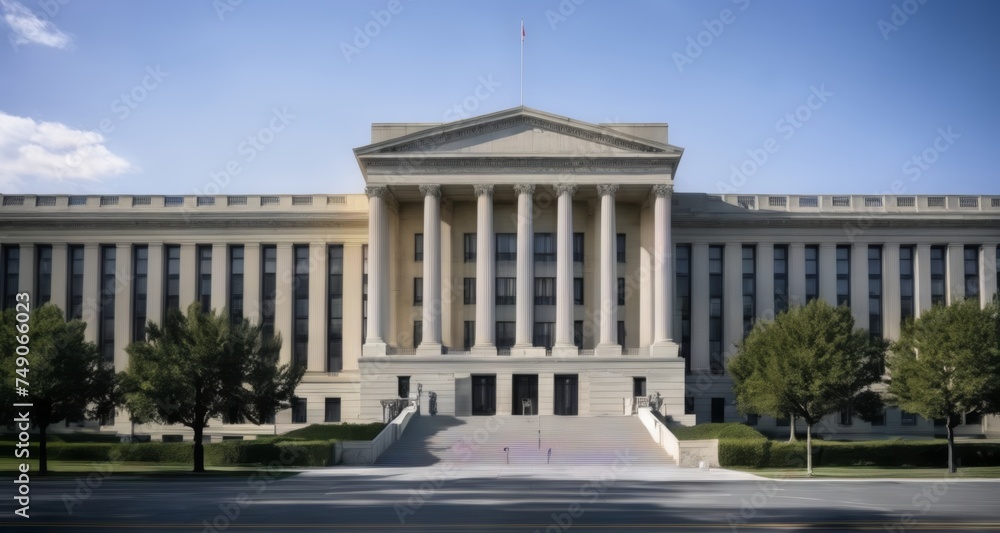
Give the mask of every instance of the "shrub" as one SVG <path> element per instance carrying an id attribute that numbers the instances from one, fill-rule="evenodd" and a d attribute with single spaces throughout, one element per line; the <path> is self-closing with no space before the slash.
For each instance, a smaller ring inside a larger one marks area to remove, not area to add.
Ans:
<path id="1" fill-rule="evenodd" d="M 246 465 L 299 466 L 327 466 L 330 462 L 334 441 L 301 441 L 297 440 L 276 442 L 270 441 L 260 442 L 260 439 L 251 441 L 227 441 L 206 445 L 206 464 L 214 466 Z"/>
<path id="2" fill-rule="evenodd" d="M 707 423 L 693 426 L 673 426 L 668 429 L 680 440 L 725 439 L 764 439 L 766 437 L 751 427 L 741 423 Z"/>
<path id="3" fill-rule="evenodd" d="M 105 462 L 110 460 L 112 450 L 120 446 L 120 444 L 104 443 L 48 443 L 47 448 L 48 456 L 48 460 Z"/>
<path id="4" fill-rule="evenodd" d="M 281 442 L 276 445 L 278 452 L 277 457 L 282 466 L 332 466 L 334 441 L 297 441 L 295 442 Z M 290 459 L 290 463 L 285 461 Z"/>
<path id="5" fill-rule="evenodd" d="M 120 444 L 115 447 L 119 454 L 119 460 L 126 461 L 165 463 L 178 463 L 182 464 L 193 463 L 194 442 L 167 443 L 159 442 L 150 442 L 148 443 L 134 443 Z"/>
<path id="6" fill-rule="evenodd" d="M 352 424 L 346 423 L 344 424 L 315 424 L 296 430 L 285 433 L 279 441 L 283 440 L 298 439 L 314 441 L 324 440 L 354 440 L 369 441 L 374 439 L 385 427 L 384 423 Z"/>
<path id="7" fill-rule="evenodd" d="M 719 465 L 725 467 L 739 466 L 744 467 L 761 468 L 768 464 L 770 457 L 771 441 L 761 438 L 753 439 L 719 439 Z"/>

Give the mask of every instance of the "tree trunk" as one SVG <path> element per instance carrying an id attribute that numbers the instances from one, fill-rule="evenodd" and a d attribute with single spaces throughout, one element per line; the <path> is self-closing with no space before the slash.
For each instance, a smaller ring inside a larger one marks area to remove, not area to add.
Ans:
<path id="1" fill-rule="evenodd" d="M 795 429 L 795 417 L 789 414 L 790 418 L 790 429 L 789 442 L 796 442 L 797 440 Z"/>
<path id="2" fill-rule="evenodd" d="M 47 424 L 45 425 L 39 425 L 39 472 L 43 474 L 47 473 L 47 448 L 46 444 L 47 428 Z"/>
<path id="3" fill-rule="evenodd" d="M 948 473 L 953 474 L 957 472 L 954 460 L 954 434 L 952 421 L 952 417 L 948 416 L 947 427 L 948 469 Z"/>
<path id="4" fill-rule="evenodd" d="M 807 476 L 813 476 L 812 455 L 811 430 L 812 424 L 807 422 L 806 444 L 807 454 Z"/>
<path id="5" fill-rule="evenodd" d="M 204 457 L 204 446 L 202 442 L 203 434 L 203 426 L 197 424 L 192 427 L 194 434 L 194 449 L 193 453 L 194 467 L 193 472 L 205 472 Z"/>

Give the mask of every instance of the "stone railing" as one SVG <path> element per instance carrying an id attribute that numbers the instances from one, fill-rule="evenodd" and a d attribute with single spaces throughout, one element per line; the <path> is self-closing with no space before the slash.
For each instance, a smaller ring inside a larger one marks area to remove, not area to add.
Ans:
<path id="1" fill-rule="evenodd" d="M 718 452 L 718 439 L 696 440 L 678 440 L 669 430 L 661 418 L 652 412 L 648 407 L 638 408 L 638 417 L 654 440 L 658 444 L 672 457 L 676 465 L 683 467 L 699 467 L 701 463 L 713 467 L 719 467 Z"/>
<path id="2" fill-rule="evenodd" d="M 1000 196 L 990 195 L 896 195 L 886 194 L 864 195 L 797 195 L 728 194 L 724 195 L 708 195 L 709 200 L 719 201 L 747 209 L 796 212 L 859 212 L 863 213 L 874 212 L 895 213 L 918 212 L 930 213 L 946 211 L 963 212 L 975 211 L 1000 212 Z"/>
<path id="3" fill-rule="evenodd" d="M 371 465 L 391 446 L 402 436 L 409 422 L 418 410 L 414 405 L 406 408 L 395 418 L 371 441 L 345 441 L 341 443 L 340 462 L 345 465 Z"/>

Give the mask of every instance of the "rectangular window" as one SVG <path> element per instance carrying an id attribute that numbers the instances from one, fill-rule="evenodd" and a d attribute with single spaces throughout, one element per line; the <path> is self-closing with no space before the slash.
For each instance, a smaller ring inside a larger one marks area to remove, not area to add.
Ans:
<path id="1" fill-rule="evenodd" d="M 979 299 L 979 245 L 966 245 L 964 248 L 964 270 L 965 292 L 965 298 Z"/>
<path id="2" fill-rule="evenodd" d="M 84 247 L 81 245 L 70 245 L 68 248 L 69 273 L 68 288 L 68 316 L 69 320 L 82 318 L 83 291 L 84 263 Z"/>
<path id="3" fill-rule="evenodd" d="M 225 411 L 222 416 L 223 422 L 225 424 L 241 424 L 246 423 L 245 417 L 241 411 L 238 406 L 233 406 Z"/>
<path id="4" fill-rule="evenodd" d="M 534 305 L 555 305 L 556 301 L 555 290 L 555 278 L 546 277 L 548 278 L 534 278 Z"/>
<path id="5" fill-rule="evenodd" d="M 535 233 L 534 238 L 534 261 L 539 262 L 554 262 L 556 259 L 556 241 L 553 233 Z"/>
<path id="6" fill-rule="evenodd" d="M 573 261 L 581 263 L 584 261 L 584 233 L 573 233 Z"/>
<path id="7" fill-rule="evenodd" d="M 19 245 L 7 245 L 3 247 L 3 267 L 4 271 L 3 284 L 3 304 L 5 309 L 11 309 L 15 308 L 17 302 L 16 297 L 19 287 L 20 249 Z"/>
<path id="8" fill-rule="evenodd" d="M 115 321 L 116 275 L 116 245 L 108 245 L 100 247 L 101 259 L 101 269 L 100 276 L 101 284 L 100 291 L 98 341 L 98 345 L 102 358 L 106 363 L 114 362 Z"/>
<path id="9" fill-rule="evenodd" d="M 198 261 L 197 270 L 197 297 L 203 312 L 207 312 L 211 311 L 211 286 L 212 282 L 211 278 L 212 270 L 212 247 L 209 245 L 199 245 L 197 248 Z"/>
<path id="10" fill-rule="evenodd" d="M 646 377 L 633 377 L 633 390 L 632 397 L 647 397 L 646 386 Z"/>
<path id="11" fill-rule="evenodd" d="M 616 247 L 617 263 L 626 263 L 626 234 L 622 233 L 616 234 Z"/>
<path id="12" fill-rule="evenodd" d="M 416 233 L 414 236 L 414 261 L 418 262 L 422 262 L 424 257 L 424 241 L 422 233 Z"/>
<path id="13" fill-rule="evenodd" d="M 52 247 L 47 245 L 42 245 L 37 247 L 36 254 L 36 272 L 34 294 L 35 305 L 39 306 L 51 300 L 52 251 Z"/>
<path id="14" fill-rule="evenodd" d="M 325 398 L 325 411 L 324 422 L 341 422 L 341 398 Z"/>
<path id="15" fill-rule="evenodd" d="M 495 305 L 515 305 L 516 301 L 516 278 L 498 277 L 496 280 L 496 290 Z"/>
<path id="16" fill-rule="evenodd" d="M 577 348 L 582 349 L 583 345 L 583 320 L 578 320 L 573 322 L 573 327 L 574 343 Z"/>
<path id="17" fill-rule="evenodd" d="M 164 316 L 172 310 L 180 310 L 180 245 L 166 245 L 164 248 L 164 281 L 165 285 L 164 292 Z"/>
<path id="18" fill-rule="evenodd" d="M 805 291 L 806 303 L 818 298 L 819 294 L 818 275 L 819 265 L 818 256 L 819 250 L 818 245 L 807 245 L 805 248 Z"/>
<path id="19" fill-rule="evenodd" d="M 882 249 L 880 245 L 870 245 L 868 249 L 869 295 L 869 334 L 874 337 L 882 337 L 882 293 L 883 289 L 882 284 Z"/>
<path id="20" fill-rule="evenodd" d="M 231 322 L 235 323 L 243 320 L 244 314 L 244 255 L 245 251 L 243 245 L 229 247 L 229 291 L 228 306 Z"/>
<path id="21" fill-rule="evenodd" d="M 413 281 L 413 306 L 419 306 L 423 304 L 423 277 L 415 277 Z"/>
<path id="22" fill-rule="evenodd" d="M 720 397 L 713 397 L 711 400 L 711 423 L 721 423 L 725 422 L 725 399 Z"/>
<path id="23" fill-rule="evenodd" d="M 307 401 L 305 398 L 293 397 L 292 402 L 292 423 L 307 423 Z"/>
<path id="24" fill-rule="evenodd" d="M 476 278 L 463 278 L 463 300 L 465 305 L 474 305 L 476 302 Z"/>
<path id="25" fill-rule="evenodd" d="M 904 246 L 899 249 L 900 257 L 900 317 L 902 322 L 913 318 L 915 313 L 914 308 L 914 248 L 911 246 Z"/>
<path id="26" fill-rule="evenodd" d="M 418 347 L 422 342 L 422 320 L 415 320 L 413 326 L 413 331 L 412 335 L 414 348 Z"/>
<path id="27" fill-rule="evenodd" d="M 133 309 L 132 342 L 145 341 L 146 335 L 148 284 L 148 246 L 134 246 L 133 251 L 133 266 L 134 278 L 132 288 L 132 305 Z"/>
<path id="28" fill-rule="evenodd" d="M 885 411 L 882 411 L 875 416 L 870 422 L 871 426 L 875 427 L 876 426 L 885 426 Z"/>
<path id="29" fill-rule="evenodd" d="M 850 306 L 850 282 L 851 246 L 837 246 L 836 251 L 836 273 L 837 295 L 837 305 L 845 305 Z"/>
<path id="30" fill-rule="evenodd" d="M 848 426 L 852 425 L 853 421 L 852 412 L 848 409 L 839 411 L 839 425 Z"/>
<path id="31" fill-rule="evenodd" d="M 464 321 L 463 326 L 464 333 L 463 336 L 463 341 L 464 351 L 470 351 L 475 341 L 475 321 Z"/>
<path id="32" fill-rule="evenodd" d="M 326 372 L 340 372 L 343 368 L 343 271 L 344 245 L 330 245 L 327 250 L 328 256 L 328 303 L 327 314 L 328 318 L 327 335 L 327 356 Z"/>
<path id="33" fill-rule="evenodd" d="M 584 289 L 583 278 L 579 277 L 575 277 L 573 280 L 574 305 L 584 305 Z"/>
<path id="34" fill-rule="evenodd" d="M 263 328 L 263 334 L 268 337 L 272 337 L 275 332 L 275 308 L 277 269 L 277 250 L 275 245 L 266 245 L 261 247 L 262 274 L 261 279 L 261 302 L 260 309 Z"/>
<path id="35" fill-rule="evenodd" d="M 709 246 L 709 353 L 710 371 L 714 374 L 721 374 L 724 368 L 723 341 L 723 246 Z"/>
<path id="36" fill-rule="evenodd" d="M 626 345 L 626 332 L 625 321 L 619 320 L 617 323 L 617 330 L 616 328 L 617 336 L 617 342 L 620 346 L 625 347 Z"/>
<path id="37" fill-rule="evenodd" d="M 408 398 L 410 390 L 410 376 L 397 376 L 397 398 Z"/>
<path id="38" fill-rule="evenodd" d="M 779 314 L 787 310 L 788 306 L 788 249 L 787 245 L 775 245 L 774 250 L 774 311 L 775 315 Z"/>
<path id="39" fill-rule="evenodd" d="M 463 236 L 464 262 L 476 262 L 477 244 L 476 233 L 465 233 Z"/>
<path id="40" fill-rule="evenodd" d="M 515 344 L 515 322 L 511 321 L 498 321 L 496 324 L 496 340 L 498 349 L 509 349 Z"/>
<path id="41" fill-rule="evenodd" d="M 551 349 L 553 344 L 553 339 L 554 323 L 550 322 L 534 322 L 533 339 L 533 346 L 538 347 L 543 347 L 547 349 Z"/>
<path id="42" fill-rule="evenodd" d="M 309 322 L 309 281 L 310 245 L 295 245 L 293 248 L 294 268 L 293 295 L 294 299 L 293 310 L 293 341 L 292 360 L 293 364 L 306 367 L 308 360 Z"/>
<path id="43" fill-rule="evenodd" d="M 901 426 L 917 426 L 917 416 L 915 413 L 911 413 L 901 409 Z"/>
<path id="44" fill-rule="evenodd" d="M 945 246 L 932 246 L 930 250 L 931 290 L 931 301 L 932 305 L 945 305 L 946 301 L 946 282 L 945 278 L 946 274 L 946 250 Z"/>
<path id="45" fill-rule="evenodd" d="M 685 360 L 685 372 L 691 373 L 691 249 L 690 245 L 677 245 L 675 253 L 675 309 L 680 315 L 679 355 Z"/>
<path id="46" fill-rule="evenodd" d="M 516 261 L 516 234 L 510 233 L 498 233 L 496 236 L 496 261 Z"/>
<path id="47" fill-rule="evenodd" d="M 743 324 L 744 336 L 748 335 L 754 324 L 756 312 L 755 302 L 756 296 L 755 287 L 756 283 L 755 276 L 755 246 L 751 245 L 744 245 L 742 248 L 742 276 L 743 310 Z"/>
<path id="48" fill-rule="evenodd" d="M 621 306 L 625 305 L 626 289 L 625 278 L 617 278 L 617 305 Z"/>

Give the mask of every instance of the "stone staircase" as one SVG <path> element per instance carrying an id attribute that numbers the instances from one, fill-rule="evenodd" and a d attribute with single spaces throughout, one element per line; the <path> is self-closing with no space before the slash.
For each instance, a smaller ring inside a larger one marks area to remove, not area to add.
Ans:
<path id="1" fill-rule="evenodd" d="M 388 466 L 427 466 L 444 462 L 457 464 L 506 465 L 509 448 L 509 465 L 576 465 L 611 466 L 623 456 L 632 464 L 674 465 L 670 456 L 656 444 L 636 417 L 486 416 L 469 417 L 429 416 L 413 417 L 402 437 L 377 460 L 376 464 Z"/>

